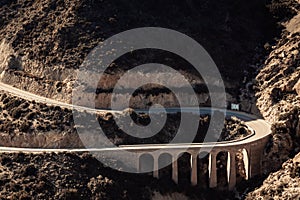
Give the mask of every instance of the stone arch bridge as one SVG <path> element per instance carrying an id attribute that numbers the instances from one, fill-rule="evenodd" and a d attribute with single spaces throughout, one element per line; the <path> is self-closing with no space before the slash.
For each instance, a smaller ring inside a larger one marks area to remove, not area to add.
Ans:
<path id="1" fill-rule="evenodd" d="M 178 183 L 178 174 L 179 170 L 178 165 L 178 159 L 183 153 L 187 153 L 190 157 L 190 181 L 192 185 L 197 185 L 198 181 L 197 170 L 197 163 L 200 155 L 206 152 L 209 158 L 209 162 L 207 169 L 209 173 L 208 180 L 210 188 L 216 188 L 218 180 L 216 160 L 217 162 L 217 155 L 221 152 L 227 153 L 227 175 L 228 189 L 231 190 L 236 186 L 236 161 L 235 157 L 238 151 L 242 151 L 246 175 L 246 179 L 262 173 L 262 158 L 265 147 L 271 133 L 271 127 L 267 122 L 252 115 L 240 112 L 232 111 L 227 111 L 221 110 L 228 116 L 232 115 L 244 120 L 246 124 L 254 132 L 250 136 L 240 140 L 212 143 L 190 144 L 156 144 L 121 146 L 113 148 L 85 149 L 43 149 L 0 147 L 0 152 L 22 152 L 26 153 L 51 152 L 93 152 L 99 153 L 102 155 L 110 155 L 122 159 L 127 163 L 131 163 L 132 167 L 138 172 L 149 171 L 153 171 L 153 176 L 159 178 L 160 174 L 159 171 L 162 157 L 164 157 L 171 160 L 172 170 L 172 178 L 174 182 Z M 48 104 L 71 108 L 72 109 L 77 107 L 78 110 L 84 110 L 93 111 L 93 109 L 76 106 L 32 94 L 2 83 L 0 83 L 0 89 L 22 98 Z M 132 157 L 122 157 L 122 151 L 126 151 L 134 153 Z M 201 108 L 202 111 L 206 112 L 220 109 L 205 108 Z M 177 112 L 178 108 L 167 109 L 167 112 Z M 146 166 L 143 164 L 143 160 L 147 160 L 150 161 Z M 185 108 L 187 112 L 192 110 L 192 108 Z M 184 111 L 182 107 L 180 111 Z"/>

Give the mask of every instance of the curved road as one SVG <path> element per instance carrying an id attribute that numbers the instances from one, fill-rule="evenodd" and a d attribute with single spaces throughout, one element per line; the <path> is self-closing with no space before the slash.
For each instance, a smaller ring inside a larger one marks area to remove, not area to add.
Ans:
<path id="1" fill-rule="evenodd" d="M 27 152 L 31 153 L 50 152 L 99 152 L 125 150 L 131 151 L 138 150 L 145 150 L 168 149 L 178 149 L 197 148 L 208 147 L 206 148 L 218 147 L 229 148 L 235 146 L 243 146 L 248 145 L 267 137 L 271 134 L 271 126 L 266 121 L 255 116 L 250 114 L 235 111 L 225 110 L 214 108 L 200 107 L 200 114 L 210 113 L 213 111 L 218 111 L 226 113 L 227 116 L 235 116 L 245 121 L 245 124 L 255 131 L 254 132 L 253 136 L 244 138 L 240 140 L 223 142 L 212 143 L 190 144 L 160 144 L 142 145 L 138 145 L 122 146 L 114 148 L 87 149 L 50 149 L 26 148 L 0 147 L 0 152 Z M 120 112 L 122 111 L 101 110 L 78 106 L 65 103 L 33 94 L 16 88 L 6 84 L 0 82 L 0 89 L 13 95 L 29 100 L 33 100 L 40 103 L 45 103 L 51 105 L 59 106 L 71 109 L 90 111 L 92 112 L 99 111 Z M 175 112 L 195 112 L 190 106 L 185 108 L 169 108 L 165 110 L 170 113 Z M 143 112 L 143 110 L 138 110 L 138 112 Z M 156 112 L 160 112 L 159 108 Z"/>

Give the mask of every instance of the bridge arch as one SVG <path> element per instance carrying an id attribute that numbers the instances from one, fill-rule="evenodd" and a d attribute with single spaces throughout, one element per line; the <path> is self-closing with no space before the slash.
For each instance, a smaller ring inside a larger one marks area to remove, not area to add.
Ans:
<path id="1" fill-rule="evenodd" d="M 158 174 L 159 178 L 167 179 L 171 180 L 172 178 L 172 166 L 173 156 L 169 153 L 163 153 L 159 155 L 158 160 L 158 166 L 159 172 Z"/>
<path id="2" fill-rule="evenodd" d="M 237 171 L 237 166 L 238 168 L 237 162 L 236 164 L 238 150 L 236 149 L 235 149 L 228 152 L 227 161 L 227 181 L 228 189 L 231 190 L 235 187 L 236 183 Z"/>
<path id="3" fill-rule="evenodd" d="M 154 158 L 151 154 L 147 153 L 146 153 L 139 155 L 139 172 L 144 173 L 153 173 L 154 167 Z"/>
<path id="4" fill-rule="evenodd" d="M 209 159 L 210 153 L 205 151 L 200 151 L 198 155 L 197 156 L 197 185 L 198 185 L 202 188 L 208 188 L 209 186 Z"/>
<path id="5" fill-rule="evenodd" d="M 187 152 L 184 152 L 179 154 L 177 162 L 178 162 L 178 184 L 181 185 L 190 185 L 191 183 L 191 177 L 192 173 L 191 171 L 192 161 L 192 157 L 191 153 Z"/>
<path id="6" fill-rule="evenodd" d="M 230 155 L 229 151 L 221 150 L 223 151 L 218 152 L 217 156 L 216 157 L 216 161 L 217 165 L 216 169 L 217 173 L 217 188 L 224 188 L 228 187 L 228 171 L 230 171 L 230 169 L 228 170 L 229 165 L 228 164 L 228 159 Z"/>

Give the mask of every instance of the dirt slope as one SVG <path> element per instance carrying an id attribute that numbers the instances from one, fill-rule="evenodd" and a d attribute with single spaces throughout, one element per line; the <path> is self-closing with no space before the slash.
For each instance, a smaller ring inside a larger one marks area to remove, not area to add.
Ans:
<path id="1" fill-rule="evenodd" d="M 81 0 L 57 1 L 45 0 L 41 1 L 13 0 L 11 1 L 1 1 L 0 15 L 1 19 L 0 30 L 1 50 L 0 64 L 0 72 L 5 71 L 2 75 L 2 81 L 29 91 L 64 101 L 70 101 L 72 85 L 75 76 L 74 70 L 78 68 L 88 53 L 103 40 L 119 32 L 138 27 L 153 26 L 174 29 L 190 36 L 200 43 L 209 53 L 217 64 L 226 83 L 231 100 L 237 100 L 241 80 L 248 80 L 244 70 L 249 68 L 249 63 L 252 59 L 261 56 L 256 52 L 260 52 L 263 46 L 274 32 L 270 18 L 267 13 L 263 2 L 259 0 L 248 2 L 238 2 L 234 0 L 222 1 L 210 1 L 206 0 L 196 1 L 165 0 L 158 2 L 149 0 L 142 3 L 136 0 L 128 2 L 124 0 L 102 1 Z M 169 55 L 167 59 L 160 59 L 163 55 L 159 52 L 154 59 L 164 63 L 169 59 L 167 64 L 188 72 L 189 65 Z M 126 69 L 133 64 L 150 61 L 138 54 L 138 56 L 129 57 L 130 63 L 121 61 L 115 63 L 116 68 Z M 11 63 L 15 63 L 14 67 L 10 67 Z"/>

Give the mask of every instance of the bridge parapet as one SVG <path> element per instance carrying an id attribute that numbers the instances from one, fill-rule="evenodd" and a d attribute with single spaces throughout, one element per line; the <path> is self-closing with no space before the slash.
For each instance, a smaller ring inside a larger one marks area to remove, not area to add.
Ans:
<path id="1" fill-rule="evenodd" d="M 198 158 L 200 153 L 207 152 L 209 160 L 208 168 L 209 176 L 209 188 L 216 188 L 218 184 L 217 169 L 217 155 L 221 152 L 227 152 L 227 175 L 228 189 L 231 190 L 236 186 L 236 173 L 237 175 L 236 166 L 236 154 L 241 151 L 246 175 L 246 179 L 262 174 L 262 158 L 265 146 L 269 139 L 269 133 L 264 136 L 259 135 L 253 138 L 249 138 L 232 143 L 198 144 L 184 145 L 186 144 L 170 145 L 154 145 L 149 149 L 140 149 L 136 146 L 139 149 L 132 149 L 130 150 L 139 153 L 138 160 L 137 169 L 141 171 L 140 163 L 140 159 L 143 154 L 150 154 L 154 160 L 153 167 L 153 173 L 154 177 L 159 178 L 159 173 L 160 165 L 158 161 L 161 154 L 169 154 L 172 158 L 172 178 L 175 183 L 178 183 L 178 159 L 182 154 L 187 153 L 190 155 L 190 163 L 191 177 L 190 181 L 192 185 L 198 185 L 198 170 L 197 166 Z"/>

